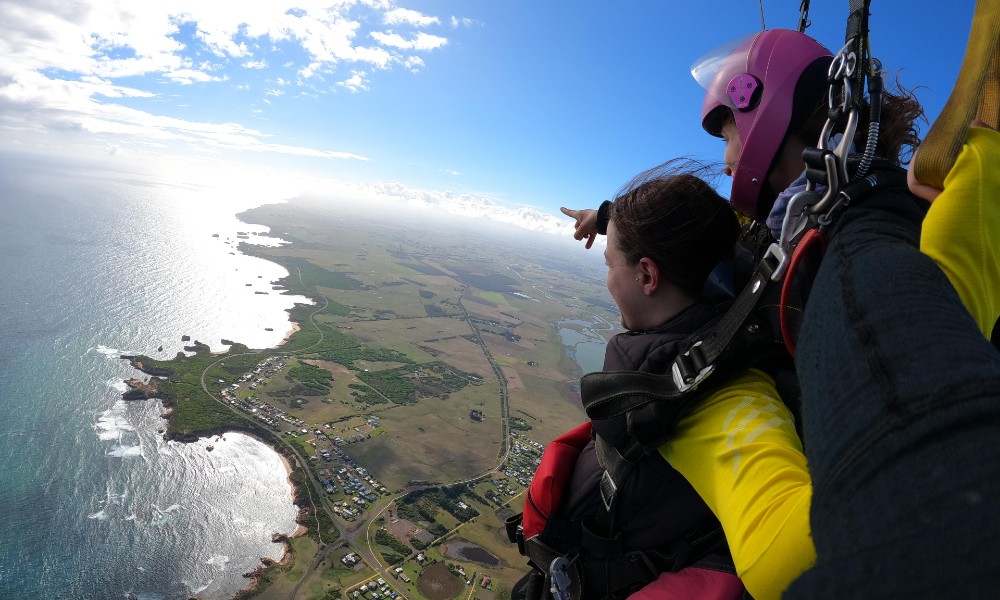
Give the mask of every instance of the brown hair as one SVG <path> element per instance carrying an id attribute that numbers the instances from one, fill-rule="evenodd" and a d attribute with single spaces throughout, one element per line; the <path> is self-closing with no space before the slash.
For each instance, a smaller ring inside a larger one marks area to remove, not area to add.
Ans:
<path id="1" fill-rule="evenodd" d="M 616 195 L 609 216 L 616 229 L 619 248 L 629 263 L 634 264 L 644 257 L 652 259 L 657 265 L 664 277 L 689 293 L 698 295 L 712 269 L 733 247 L 740 229 L 736 216 L 729 205 L 702 176 L 712 172 L 710 166 L 678 158 L 648 170 L 636 176 Z"/>
<path id="2" fill-rule="evenodd" d="M 885 81 L 882 95 L 879 135 L 874 154 L 899 166 L 907 163 L 920 143 L 917 122 L 927 122 L 924 110 L 913 93 L 901 85 L 897 73 L 893 80 Z M 822 60 L 810 66 L 800 77 L 796 89 L 789 131 L 795 134 L 807 144 L 814 145 L 818 139 L 827 117 L 828 87 L 825 74 L 830 60 Z M 863 152 L 867 144 L 870 118 L 870 105 L 866 97 L 859 110 L 859 122 L 854 142 L 857 153 Z"/>

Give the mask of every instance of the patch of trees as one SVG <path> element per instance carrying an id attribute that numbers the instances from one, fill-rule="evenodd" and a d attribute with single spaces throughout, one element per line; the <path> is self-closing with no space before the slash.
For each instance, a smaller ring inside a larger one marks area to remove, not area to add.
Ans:
<path id="1" fill-rule="evenodd" d="M 417 391 L 413 384 L 408 377 L 402 375 L 398 370 L 393 369 L 374 372 L 358 372 L 358 378 L 378 391 L 391 401 L 397 404 L 410 404 L 417 401 Z"/>
<path id="2" fill-rule="evenodd" d="M 392 362 L 413 363 L 413 360 L 402 353 L 391 349 L 372 349 L 356 343 L 353 345 L 344 347 L 323 349 L 318 352 L 320 358 L 345 366 L 353 370 L 359 370 L 353 363 L 360 360 L 372 362 Z"/>
<path id="3" fill-rule="evenodd" d="M 383 553 L 383 557 L 388 563 L 392 564 L 410 555 L 412 552 L 411 548 L 389 533 L 384 529 L 378 529 L 375 536 L 376 543 L 390 549 L 398 556 L 391 558 L 388 553 Z"/>
<path id="4" fill-rule="evenodd" d="M 449 314 L 439 306 L 432 304 L 425 304 L 424 307 L 427 316 L 432 317 L 443 317 Z"/>
<path id="5" fill-rule="evenodd" d="M 509 425 L 512 430 L 523 431 L 530 431 L 533 427 L 524 419 L 519 417 L 515 417 L 511 416 L 513 417 L 509 417 Z"/>
<path id="6" fill-rule="evenodd" d="M 436 488 L 414 491 L 407 495 L 402 502 L 397 502 L 397 513 L 408 520 L 423 520 L 437 524 L 434 518 L 437 509 L 442 509 L 449 513 L 455 518 L 461 521 L 467 521 L 479 515 L 476 509 L 466 504 L 466 509 L 459 506 L 462 496 L 467 494 L 486 504 L 486 502 L 464 485 Z M 429 531 L 437 537 L 448 530 L 438 532 L 432 527 Z"/>
<path id="7" fill-rule="evenodd" d="M 298 384 L 294 389 L 293 393 L 305 395 L 322 395 L 329 393 L 333 379 L 329 371 L 323 368 L 303 362 L 300 362 L 290 369 L 286 376 L 289 381 L 297 382 Z"/>
<path id="8" fill-rule="evenodd" d="M 361 282 L 346 274 L 339 272 L 332 272 L 316 265 L 303 258 L 295 257 L 283 257 L 283 261 L 294 279 L 296 274 L 300 274 L 301 280 L 306 287 L 313 288 L 317 286 L 343 290 L 355 290 L 361 288 Z"/>
<path id="9" fill-rule="evenodd" d="M 327 305 L 321 312 L 325 314 L 329 314 L 339 316 L 345 316 L 350 315 L 352 311 L 351 307 L 337 302 L 333 300 L 327 299 Z"/>
<path id="10" fill-rule="evenodd" d="M 356 400 L 370 404 L 383 404 L 387 402 L 385 398 L 378 394 L 373 392 L 370 387 L 359 384 L 352 383 L 347 386 L 353 390 L 352 393 Z"/>
<path id="11" fill-rule="evenodd" d="M 410 537 L 409 541 L 412 546 L 418 550 L 423 550 L 427 548 L 430 544 L 430 542 L 424 542 L 415 537 Z"/>

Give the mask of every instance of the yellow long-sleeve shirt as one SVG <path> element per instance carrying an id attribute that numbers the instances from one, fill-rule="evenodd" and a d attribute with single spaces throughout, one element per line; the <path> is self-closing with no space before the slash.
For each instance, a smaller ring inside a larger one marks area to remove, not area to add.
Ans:
<path id="1" fill-rule="evenodd" d="M 751 369 L 708 397 L 680 422 L 675 438 L 660 448 L 662 456 L 688 480 L 718 518 L 725 532 L 738 574 L 749 592 L 758 600 L 778 598 L 791 582 L 815 562 L 815 551 L 810 534 L 809 519 L 812 486 L 801 444 L 790 412 L 779 399 L 772 379 L 761 371 Z"/>
<path id="2" fill-rule="evenodd" d="M 974 126 L 970 131 L 965 145 L 945 180 L 944 189 L 931 206 L 924 221 L 921 233 L 921 250 L 936 261 L 945 273 L 984 334 L 989 337 L 1000 314 L 1000 199 L 996 196 L 1000 183 L 1000 132 Z"/>

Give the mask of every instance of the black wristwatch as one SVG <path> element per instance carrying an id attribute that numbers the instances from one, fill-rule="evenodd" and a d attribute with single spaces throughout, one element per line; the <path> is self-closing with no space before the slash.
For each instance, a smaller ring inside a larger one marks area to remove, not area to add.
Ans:
<path id="1" fill-rule="evenodd" d="M 602 235 L 607 235 L 607 229 L 609 221 L 609 214 L 612 203 L 610 200 L 605 200 L 600 206 L 598 210 L 596 224 L 596 232 Z"/>

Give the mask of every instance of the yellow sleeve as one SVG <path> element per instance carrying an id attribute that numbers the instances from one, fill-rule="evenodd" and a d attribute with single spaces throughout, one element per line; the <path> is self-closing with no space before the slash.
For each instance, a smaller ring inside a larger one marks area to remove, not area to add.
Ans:
<path id="1" fill-rule="evenodd" d="M 1000 202 L 997 198 L 1000 188 L 1000 132 L 974 126 L 969 131 L 967 141 L 944 183 L 944 189 L 931 205 L 922 227 L 920 247 L 922 251 L 936 261 L 947 276 L 986 337 L 990 337 L 994 325 L 1000 315 Z"/>
<path id="2" fill-rule="evenodd" d="M 720 521 L 725 532 L 738 574 L 755 600 L 778 598 L 791 582 L 815 562 L 815 551 L 810 534 L 809 519 L 812 486 L 800 440 L 795 430 L 791 413 L 778 398 L 772 379 L 760 371 L 750 370 L 707 398 L 679 423 L 676 438 L 659 448 L 663 457 L 692 484 Z"/>

